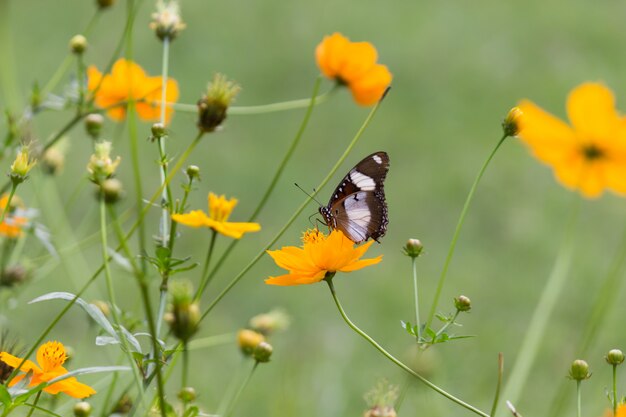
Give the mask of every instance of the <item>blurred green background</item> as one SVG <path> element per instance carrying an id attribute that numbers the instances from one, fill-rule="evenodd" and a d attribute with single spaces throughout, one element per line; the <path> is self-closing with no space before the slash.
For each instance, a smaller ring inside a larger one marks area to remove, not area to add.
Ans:
<path id="1" fill-rule="evenodd" d="M 385 255 L 381 265 L 335 278 L 336 288 L 351 318 L 396 355 L 410 362 L 415 356 L 413 339 L 400 328 L 400 320 L 413 320 L 411 263 L 400 251 L 408 238 L 420 238 L 427 253 L 419 259 L 422 316 L 426 315 L 458 216 L 477 171 L 501 135 L 500 121 L 518 100 L 527 97 L 562 118 L 567 93 L 580 82 L 602 80 L 616 92 L 619 108 L 626 92 L 625 3 L 616 0 L 603 2 L 532 0 L 523 2 L 465 1 L 208 1 L 182 1 L 182 13 L 188 27 L 172 45 L 170 73 L 179 83 L 182 103 L 195 103 L 215 71 L 223 72 L 243 86 L 237 105 L 253 105 L 308 97 L 317 74 L 313 50 L 323 36 L 338 30 L 353 40 L 370 40 L 394 75 L 392 91 L 348 160 L 319 197 L 324 203 L 343 174 L 362 157 L 377 150 L 387 150 L 392 162 L 386 185 L 390 216 L 389 233 L 368 253 Z M 471 314 L 463 315 L 458 333 L 477 336 L 432 348 L 422 363 L 433 382 L 483 410 L 489 410 L 495 386 L 497 352 L 505 357 L 505 379 L 515 360 L 535 306 L 561 244 L 566 218 L 578 197 L 557 185 L 550 170 L 533 159 L 518 141 L 510 138 L 497 154 L 480 185 L 463 230 L 442 297 L 441 311 L 451 311 L 453 297 L 464 293 L 474 302 Z M 234 332 L 255 315 L 280 305 L 292 315 L 292 327 L 272 340 L 275 350 L 271 363 L 260 368 L 235 411 L 238 416 L 359 416 L 366 407 L 362 397 L 382 377 L 405 387 L 408 378 L 344 325 L 324 284 L 283 288 L 266 286 L 263 279 L 282 272 L 266 257 L 251 270 L 202 325 L 200 337 Z M 551 320 L 536 363 L 516 407 L 524 415 L 547 415 L 559 386 L 564 382 L 570 362 L 575 359 L 584 325 L 623 235 L 625 201 L 610 194 L 593 201 L 583 201 L 575 236 L 574 263 Z M 259 115 L 231 116 L 220 133 L 206 136 L 188 162 L 200 166 L 202 181 L 190 199 L 190 208 L 205 209 L 209 190 L 240 199 L 232 218 L 241 221 L 251 214 L 300 124 L 304 110 Z M 35 80 L 44 85 L 67 54 L 68 39 L 85 29 L 95 10 L 94 0 L 0 0 L 1 63 L 0 108 L 20 112 Z M 259 220 L 264 230 L 244 238 L 207 291 L 205 306 L 276 233 L 305 198 L 293 181 L 310 190 L 327 174 L 369 112 L 355 105 L 344 90 L 316 109 L 301 143 Z M 40 210 L 40 221 L 52 230 L 57 248 L 92 235 L 98 228 L 97 206 L 84 169 L 91 151 L 90 141 L 80 126 L 69 133 L 70 148 L 64 173 L 55 179 L 37 173 L 19 190 L 26 203 Z M 68 254 L 55 266 L 40 256 L 44 250 L 32 239 L 28 254 L 39 269 L 32 282 L 5 302 L 3 327 L 13 330 L 26 344 L 34 340 L 63 305 L 59 301 L 27 306 L 27 301 L 48 291 L 75 291 L 101 262 L 97 241 L 86 241 L 81 252 Z M 583 414 L 600 417 L 608 405 L 604 391 L 610 386 L 610 369 L 602 357 L 610 348 L 626 348 L 623 324 L 624 292 L 620 284 L 616 306 L 601 324 L 588 359 L 594 376 L 585 386 Z M 243 363 L 234 341 L 228 345 L 193 351 L 191 385 L 196 387 L 203 410 L 211 414 Z M 77 308 L 49 336 L 76 348 L 75 367 L 114 364 L 116 347 L 94 347 L 95 330 Z M 124 28 L 126 2 L 122 1 L 101 15 L 90 36 L 86 62 L 105 67 Z M 450 416 L 473 415 L 416 382 L 409 386 L 399 415 Z M 161 48 L 148 25 L 155 3 L 144 1 L 133 31 L 133 54 L 150 75 L 160 73 Z M 126 128 L 108 121 L 105 130 L 123 161 L 119 171 L 128 193 L 120 209 L 133 207 L 133 184 Z M 176 113 L 167 147 L 169 155 L 179 156 L 195 135 L 195 115 Z M 210 233 L 182 227 L 176 254 L 202 261 Z M 140 140 L 145 197 L 149 198 L 158 183 L 157 150 L 150 142 Z M 115 283 L 120 307 L 140 315 L 133 278 L 117 267 Z M 32 135 L 43 141 L 73 116 L 68 111 L 44 113 L 34 121 Z M 296 244 L 317 208 L 313 203 L 275 246 Z M 87 299 L 105 298 L 103 279 L 90 289 Z M 564 415 L 574 411 L 574 383 L 570 382 Z M 150 235 L 158 232 L 158 209 L 153 210 L 147 224 Z M 178 370 L 168 389 L 170 399 L 178 389 Z M 230 241 L 220 237 L 216 248 L 218 257 Z M 139 137 L 149 136 L 149 124 L 141 124 Z M 173 182 L 179 196 L 182 174 Z M 153 285 L 155 301 L 159 283 L 155 273 Z M 197 283 L 199 270 L 187 275 Z M 96 385 L 97 375 L 83 379 Z"/>

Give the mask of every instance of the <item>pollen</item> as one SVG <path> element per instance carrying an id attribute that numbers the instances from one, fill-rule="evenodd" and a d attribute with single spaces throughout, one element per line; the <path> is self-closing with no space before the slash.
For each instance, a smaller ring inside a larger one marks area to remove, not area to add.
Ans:
<path id="1" fill-rule="evenodd" d="M 583 154 L 586 160 L 590 161 L 599 159 L 605 156 L 605 152 L 597 146 L 593 144 L 589 144 L 591 145 L 584 146 L 582 149 Z"/>
<path id="2" fill-rule="evenodd" d="M 39 361 L 43 368 L 44 372 L 57 368 L 63 365 L 67 358 L 66 352 L 64 346 L 60 343 L 56 341 L 52 341 L 43 345 L 41 351 L 41 360 Z"/>
<path id="3" fill-rule="evenodd" d="M 303 244 L 313 244 L 318 243 L 323 241 L 327 238 L 326 237 L 323 232 L 319 231 L 319 229 L 310 229 L 306 231 L 305 231 L 302 236 L 302 240 Z"/>

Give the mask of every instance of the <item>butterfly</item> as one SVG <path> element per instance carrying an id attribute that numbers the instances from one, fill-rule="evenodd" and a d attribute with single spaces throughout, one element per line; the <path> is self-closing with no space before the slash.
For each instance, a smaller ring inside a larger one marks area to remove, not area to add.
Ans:
<path id="1" fill-rule="evenodd" d="M 327 206 L 320 206 L 319 211 L 328 227 L 342 231 L 349 239 L 358 244 L 371 238 L 377 241 L 386 233 L 388 222 L 388 211 L 384 191 L 384 183 L 389 167 L 389 158 L 386 152 L 380 151 L 367 156 L 352 168 L 335 189 Z"/>

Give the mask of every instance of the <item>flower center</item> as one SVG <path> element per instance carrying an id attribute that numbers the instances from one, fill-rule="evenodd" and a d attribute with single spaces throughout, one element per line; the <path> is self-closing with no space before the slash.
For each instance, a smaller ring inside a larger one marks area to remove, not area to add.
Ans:
<path id="1" fill-rule="evenodd" d="M 605 152 L 594 144 L 589 144 L 582 147 L 583 154 L 588 161 L 591 161 L 603 158 L 605 156 Z"/>
<path id="2" fill-rule="evenodd" d="M 303 244 L 313 244 L 318 243 L 323 241 L 327 238 L 326 237 L 322 232 L 317 229 L 310 229 L 306 231 L 305 231 L 302 236 L 302 240 Z"/>
<path id="3" fill-rule="evenodd" d="M 55 369 L 63 365 L 67 358 L 66 352 L 64 347 L 61 343 L 54 341 L 45 344 L 41 346 L 41 359 L 42 363 L 40 364 L 45 372 Z"/>

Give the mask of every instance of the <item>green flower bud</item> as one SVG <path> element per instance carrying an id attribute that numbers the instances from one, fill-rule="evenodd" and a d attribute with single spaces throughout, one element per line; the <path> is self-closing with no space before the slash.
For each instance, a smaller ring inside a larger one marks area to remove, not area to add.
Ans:
<path id="1" fill-rule="evenodd" d="M 572 364 L 570 368 L 569 375 L 570 378 L 577 381 L 580 381 L 591 378 L 591 374 L 589 371 L 589 366 L 586 361 L 580 359 L 576 359 Z"/>
<path id="2" fill-rule="evenodd" d="M 423 250 L 423 246 L 419 239 L 409 239 L 403 249 L 405 254 L 406 255 L 412 258 L 416 258 L 419 257 Z"/>
<path id="3" fill-rule="evenodd" d="M 252 355 L 255 350 L 259 344 L 265 341 L 265 337 L 261 334 L 252 330 L 247 329 L 243 329 L 238 332 L 237 339 L 238 344 L 240 349 L 244 355 L 248 356 Z"/>
<path id="4" fill-rule="evenodd" d="M 157 122 L 152 125 L 151 130 L 152 136 L 150 139 L 153 141 L 157 140 L 167 135 L 167 130 L 164 124 L 162 123 Z"/>
<path id="5" fill-rule="evenodd" d="M 192 289 L 191 284 L 185 281 L 177 281 L 170 284 L 171 298 L 171 310 L 168 316 L 168 322 L 173 334 L 180 340 L 186 342 L 198 331 L 201 317 L 201 313 L 198 303 L 193 301 Z"/>
<path id="6" fill-rule="evenodd" d="M 178 398 L 182 401 L 186 403 L 188 403 L 192 402 L 196 399 L 197 395 L 195 389 L 192 387 L 184 387 L 179 391 L 178 396 Z"/>
<path id="7" fill-rule="evenodd" d="M 85 128 L 89 136 L 90 136 L 95 140 L 100 136 L 101 130 L 104 123 L 104 117 L 97 113 L 92 113 L 85 117 Z"/>
<path id="8" fill-rule="evenodd" d="M 467 297 L 463 295 L 459 295 L 461 296 L 454 298 L 454 304 L 456 309 L 461 312 L 466 312 L 471 310 L 471 300 Z"/>
<path id="9" fill-rule="evenodd" d="M 521 110 L 517 107 L 513 107 L 509 112 L 506 117 L 502 123 L 503 132 L 507 136 L 516 136 L 519 131 L 519 122 L 520 118 L 523 114 Z"/>
<path id="10" fill-rule="evenodd" d="M 223 74 L 215 74 L 213 80 L 208 86 L 206 94 L 197 102 L 199 118 L 197 125 L 202 132 L 213 132 L 221 125 L 226 118 L 228 108 L 240 90 L 240 87 L 232 81 L 229 81 Z"/>
<path id="11" fill-rule="evenodd" d="M 123 188 L 122 183 L 118 179 L 112 178 L 108 178 L 103 181 L 101 185 L 99 195 L 102 196 L 107 204 L 113 204 L 117 202 L 122 198 L 123 194 Z"/>
<path id="12" fill-rule="evenodd" d="M 253 357 L 257 362 L 264 363 L 269 362 L 271 356 L 273 352 L 273 348 L 269 343 L 265 342 L 260 342 L 255 348 L 253 353 Z"/>
<path id="13" fill-rule="evenodd" d="M 610 350 L 605 358 L 607 362 L 611 365 L 619 365 L 624 362 L 625 356 L 623 352 L 621 350 L 617 349 L 613 349 L 611 350 Z"/>
<path id="14" fill-rule="evenodd" d="M 78 34 L 71 38 L 70 43 L 69 42 L 71 52 L 76 55 L 80 55 L 84 53 L 88 46 L 86 37 L 85 36 Z"/>
<path id="15" fill-rule="evenodd" d="M 89 417 L 92 411 L 92 407 L 89 403 L 85 401 L 80 401 L 82 402 L 79 402 L 74 405 L 73 412 L 75 417 Z"/>
<path id="16" fill-rule="evenodd" d="M 191 165 L 187 167 L 186 172 L 187 176 L 191 179 L 194 179 L 199 178 L 200 174 L 200 169 L 198 166 L 194 165 Z"/>
<path id="17" fill-rule="evenodd" d="M 0 286 L 5 287 L 12 287 L 20 284 L 26 281 L 29 277 L 29 273 L 23 266 L 19 265 L 14 265 L 7 267 L 1 271 L 0 276 Z"/>
<path id="18" fill-rule="evenodd" d="M 116 0 L 96 0 L 97 5 L 98 3 L 99 8 L 104 9 L 110 7 L 114 4 Z"/>

